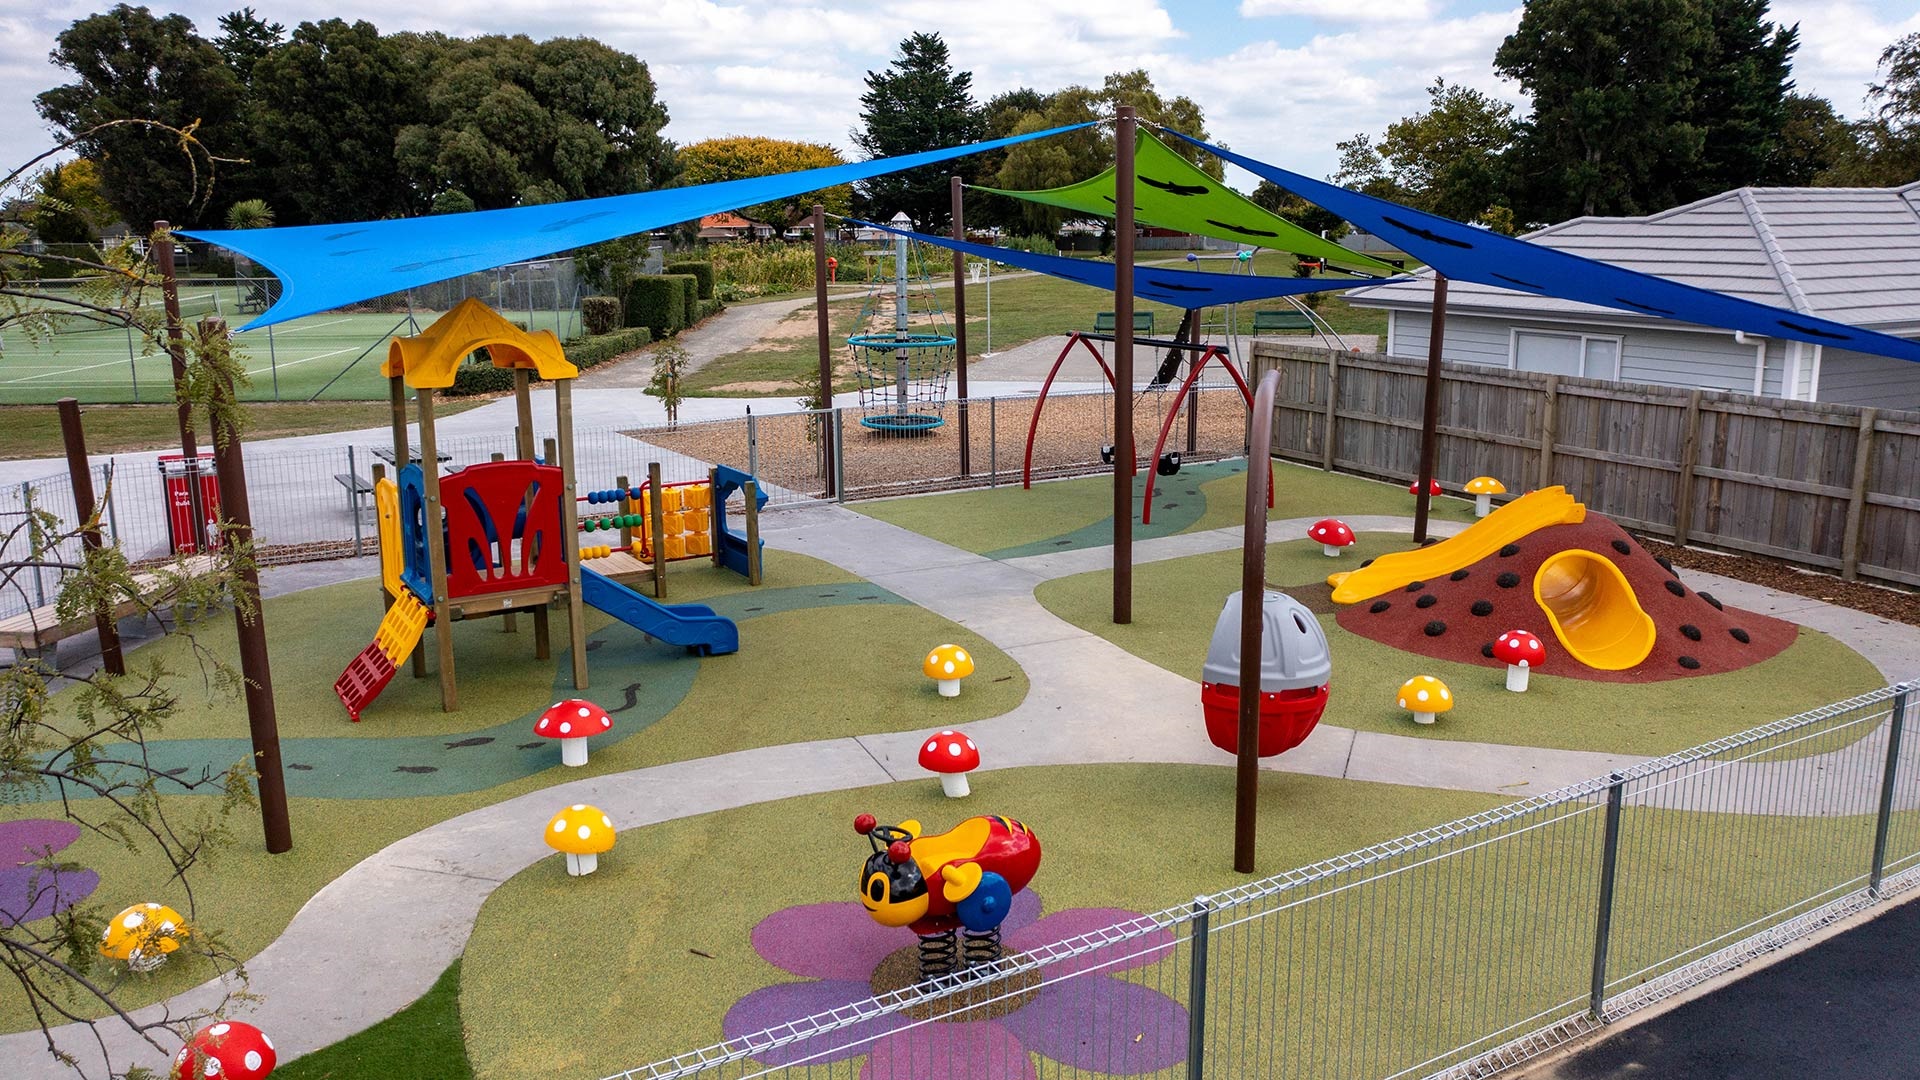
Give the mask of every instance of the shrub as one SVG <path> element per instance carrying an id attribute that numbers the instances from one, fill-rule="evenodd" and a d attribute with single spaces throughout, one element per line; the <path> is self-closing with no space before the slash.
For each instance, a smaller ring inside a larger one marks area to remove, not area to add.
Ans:
<path id="1" fill-rule="evenodd" d="M 712 261 L 679 261 L 665 264 L 664 272 L 669 275 L 690 275 L 698 280 L 697 300 L 710 300 L 714 298 L 715 275 Z"/>
<path id="2" fill-rule="evenodd" d="M 645 327 L 650 330 L 655 340 L 662 340 L 673 335 L 686 324 L 685 293 L 680 279 L 654 275 L 642 275 L 632 279 L 625 297 L 625 321 L 628 326 Z"/>
<path id="3" fill-rule="evenodd" d="M 652 341 L 651 333 L 643 326 L 616 331 L 608 334 L 575 339 L 564 344 L 567 359 L 583 370 L 644 347 Z"/>
<path id="4" fill-rule="evenodd" d="M 584 328 L 589 336 L 608 334 L 620 328 L 622 311 L 621 300 L 615 296 L 590 296 L 581 299 L 580 308 Z"/>
<path id="5" fill-rule="evenodd" d="M 670 272 L 664 276 L 679 283 L 683 291 L 683 301 L 682 305 L 683 321 L 680 328 L 688 327 L 699 321 L 703 314 L 702 302 L 699 296 L 699 286 L 698 279 L 691 275 L 674 273 Z"/>
<path id="6" fill-rule="evenodd" d="M 511 390 L 513 386 L 512 369 L 496 368 L 486 359 L 483 350 L 471 357 L 456 370 L 453 385 L 445 392 L 450 396 L 462 396 Z"/>

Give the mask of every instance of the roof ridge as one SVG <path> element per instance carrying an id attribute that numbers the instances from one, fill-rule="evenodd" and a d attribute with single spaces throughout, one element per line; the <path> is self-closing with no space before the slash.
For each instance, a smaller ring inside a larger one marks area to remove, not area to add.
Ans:
<path id="1" fill-rule="evenodd" d="M 1752 188 L 1742 187 L 1735 193 L 1766 253 L 1784 291 L 1795 310 L 1807 314 L 1815 313 L 1763 213 L 1753 196 Z"/>

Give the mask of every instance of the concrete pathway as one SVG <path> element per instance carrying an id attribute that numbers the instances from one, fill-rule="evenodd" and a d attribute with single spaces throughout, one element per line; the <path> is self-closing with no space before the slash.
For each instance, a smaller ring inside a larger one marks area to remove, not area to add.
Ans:
<path id="1" fill-rule="evenodd" d="M 532 827 L 557 805 L 586 801 L 606 809 L 622 830 L 754 803 L 922 777 L 915 758 L 923 733 L 891 733 L 763 748 L 556 785 L 439 823 L 376 852 L 324 887 L 247 967 L 262 1002 L 243 1016 L 271 1032 L 288 1059 L 361 1031 L 412 1002 L 460 955 L 482 904 L 497 885 L 551 854 Z M 1055 616 L 1033 597 L 1041 581 L 1109 565 L 1109 550 L 1093 549 L 996 562 L 836 506 L 817 505 L 769 515 L 762 521 L 769 544 L 833 562 L 982 635 L 1015 659 L 1030 678 L 1030 694 L 1009 713 L 968 725 L 971 735 L 992 749 L 990 767 L 1121 762 L 1222 763 L 1222 755 L 1206 741 L 1195 685 Z M 1631 756 L 1435 740 L 1322 726 L 1303 745 L 1264 767 L 1350 779 L 1509 794 L 1516 788 L 1544 792 L 1641 761 Z M 1703 575 L 1687 575 L 1730 601 L 1775 611 L 1833 634 L 1872 660 L 1892 680 L 1920 656 L 1920 630 Z M 71 1076 L 47 1055 L 39 1032 L 0 1036 L 0 1060 L 18 1080 Z M 1144 541 L 1135 548 L 1140 563 L 1238 546 L 1238 528 Z M 96 1032 L 125 1064 L 161 1062 L 109 1022 Z M 55 1033 L 63 1047 L 85 1058 L 98 1053 L 85 1026 L 71 1025 Z M 218 1001 L 225 988 L 213 982 L 172 999 L 175 1011 Z M 1404 518 L 1355 518 L 1357 529 L 1405 529 Z M 1308 519 L 1272 522 L 1274 540 L 1295 539 Z M 1094 702 L 1124 704 L 1128 722 L 1120 724 Z M 167 1006 L 154 1006 L 135 1015 L 150 1019 Z"/>

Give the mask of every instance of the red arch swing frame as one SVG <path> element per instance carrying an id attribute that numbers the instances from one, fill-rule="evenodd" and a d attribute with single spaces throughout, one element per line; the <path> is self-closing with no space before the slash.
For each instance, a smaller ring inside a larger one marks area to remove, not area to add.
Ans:
<path id="1" fill-rule="evenodd" d="M 1175 348 L 1199 353 L 1177 392 L 1161 426 L 1150 461 L 1157 464 L 1181 406 L 1209 360 L 1219 360 L 1241 393 L 1250 415 L 1253 408 L 1253 395 L 1244 378 L 1224 349 L 1218 345 L 1136 338 L 1135 345 L 1156 348 Z M 1072 332 L 1063 346 L 1040 389 L 1030 421 L 1023 463 L 1023 488 L 1030 488 L 1033 450 L 1040 418 L 1051 386 L 1076 343 L 1082 345 L 1094 357 L 1110 386 L 1117 387 L 1114 375 L 1104 356 L 1091 342 L 1114 340 L 1110 335 Z M 1149 471 L 1143 498 L 1142 524 L 1150 524 L 1156 470 Z M 1267 506 L 1270 510 L 1274 505 L 1272 465 L 1268 462 Z M 1138 473 L 1138 458 L 1129 464 L 1130 473 Z"/>

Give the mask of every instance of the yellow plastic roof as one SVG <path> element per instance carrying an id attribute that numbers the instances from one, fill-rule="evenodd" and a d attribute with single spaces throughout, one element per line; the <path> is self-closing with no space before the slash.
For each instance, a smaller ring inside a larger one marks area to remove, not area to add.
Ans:
<path id="1" fill-rule="evenodd" d="M 556 336 L 546 329 L 531 333 L 519 329 L 481 301 L 467 297 L 417 336 L 393 339 L 381 371 L 385 376 L 404 375 L 407 386 L 418 388 L 445 388 L 451 386 L 460 363 L 478 348 L 486 347 L 494 368 L 528 368 L 544 379 L 568 379 L 576 377 L 579 370 L 567 360 Z"/>

